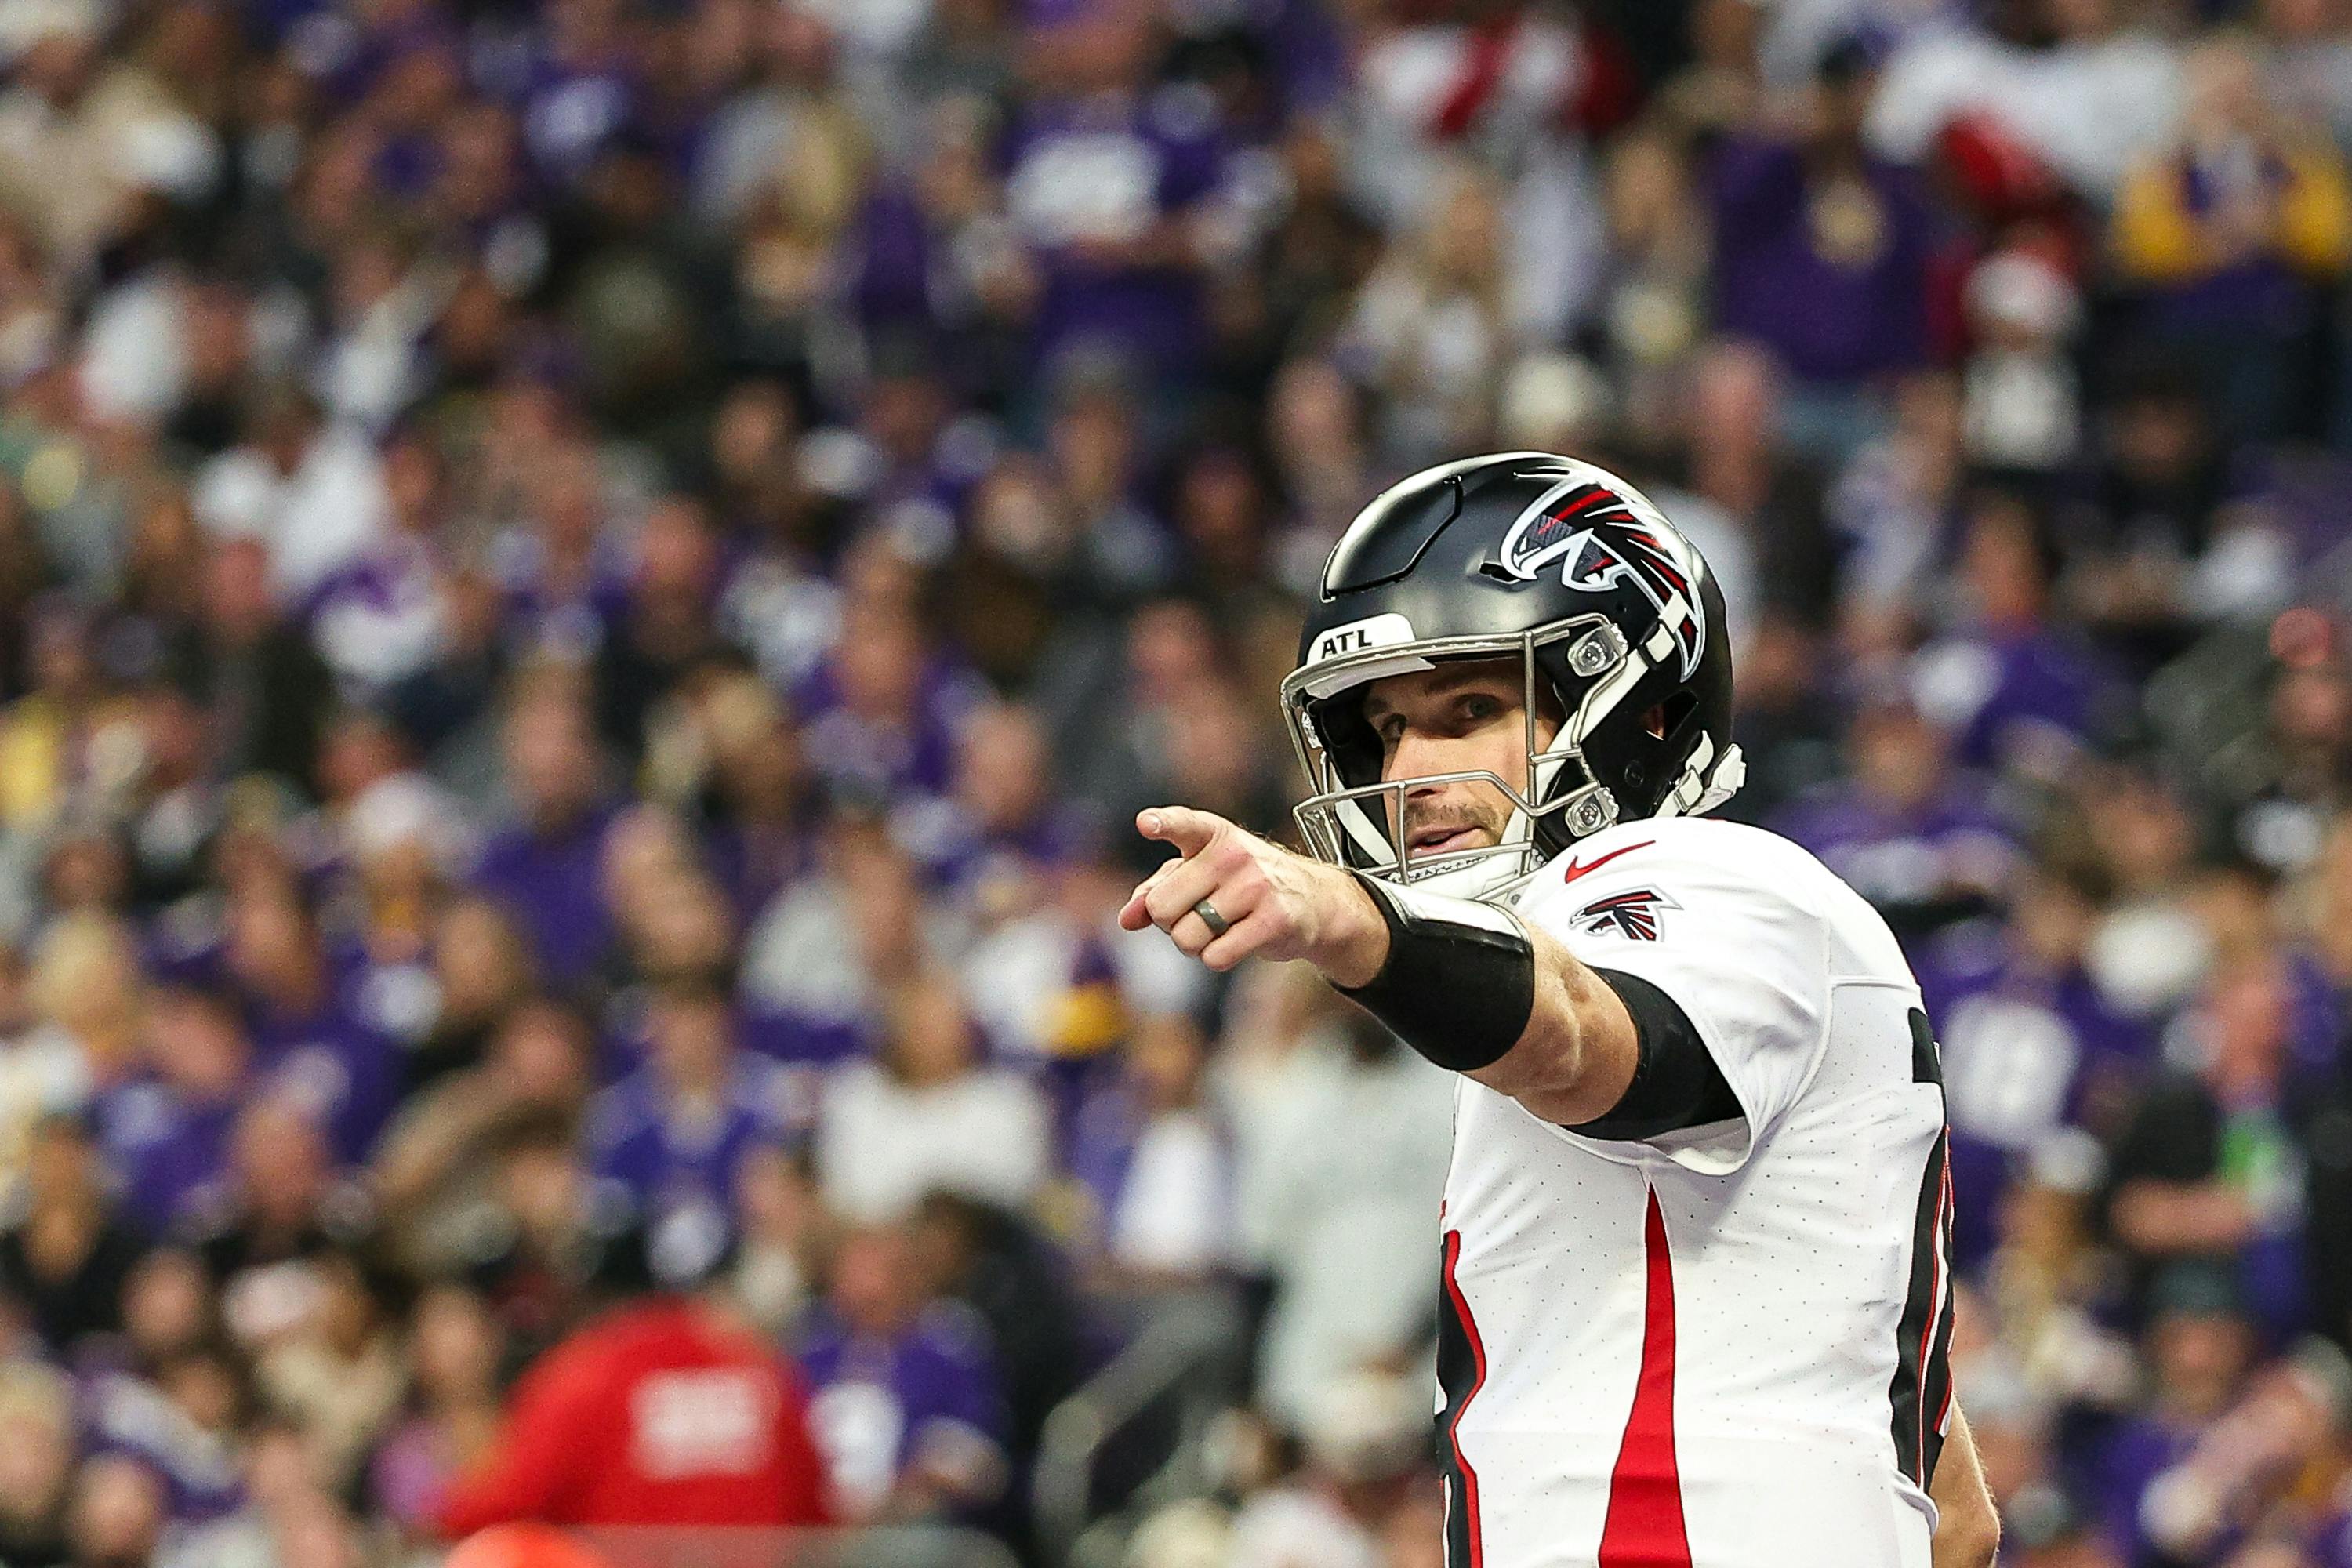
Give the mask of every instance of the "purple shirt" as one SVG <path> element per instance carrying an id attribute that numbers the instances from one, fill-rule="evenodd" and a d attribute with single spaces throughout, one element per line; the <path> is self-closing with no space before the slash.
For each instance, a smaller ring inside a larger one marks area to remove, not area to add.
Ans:
<path id="1" fill-rule="evenodd" d="M 2138 1519 L 2141 1501 L 2151 1481 L 2188 1454 L 2200 1434 L 2152 1415 L 2127 1421 L 2112 1436 L 2096 1468 L 2097 1510 L 2108 1541 L 2130 1568 L 2168 1568 L 2172 1562 L 2147 1539 Z"/>
<path id="2" fill-rule="evenodd" d="M 747 923 L 755 920 L 784 888 L 809 874 L 815 867 L 815 836 L 807 830 L 751 828 L 730 821 L 711 825 L 701 837 L 705 863 L 728 894 L 739 918 Z"/>
<path id="3" fill-rule="evenodd" d="M 1812 793 L 1783 811 L 1772 826 L 1811 851 L 1902 928 L 1918 923 L 1897 916 L 1932 915 L 1937 906 L 1979 898 L 2005 886 L 2019 856 L 2012 832 L 1982 801 L 1982 785 L 1956 780 L 1925 804 L 1906 809 L 1868 796 L 1842 780 Z"/>
<path id="4" fill-rule="evenodd" d="M 84 1417 L 93 1451 L 130 1455 L 148 1464 L 163 1482 L 170 1520 L 183 1525 L 207 1523 L 235 1512 L 244 1502 L 241 1458 L 237 1446 L 220 1434 L 204 1431 L 152 1384 L 125 1372 L 98 1373 L 82 1389 Z"/>
<path id="5" fill-rule="evenodd" d="M 1753 338 L 1771 348 L 1798 378 L 1814 382 L 1845 382 L 1916 367 L 1926 359 L 1927 267 L 1930 247 L 1929 216 L 1906 171 L 1866 159 L 1859 181 L 1838 189 L 1809 183 L 1800 152 L 1784 143 L 1734 139 L 1720 149 L 1713 171 L 1717 326 L 1727 333 Z"/>
<path id="6" fill-rule="evenodd" d="M 489 571 L 499 586 L 504 603 L 503 626 L 509 644 L 525 650 L 548 650 L 564 658 L 583 659 L 592 655 L 627 610 L 630 567 L 625 549 L 608 532 L 598 536 L 589 548 L 585 584 L 575 590 L 559 593 L 549 584 L 549 552 L 541 537 L 527 528 L 512 528 L 495 537 L 489 548 Z"/>
<path id="7" fill-rule="evenodd" d="M 738 1035 L 746 1049 L 791 1071 L 817 1073 L 845 1061 L 870 1054 L 873 1044 L 862 1021 L 783 1012 L 751 1011 L 742 1016 Z"/>
<path id="8" fill-rule="evenodd" d="M 1143 1100 L 1124 1079 L 1111 1079 L 1083 1090 L 1068 1118 L 1066 1166 L 1072 1177 L 1086 1189 L 1100 1219 L 1101 1235 L 1106 1240 L 1131 1172 L 1136 1149 L 1149 1124 Z"/>
<path id="9" fill-rule="evenodd" d="M 226 980 L 224 900 L 218 893 L 207 890 L 186 897 L 159 910 L 147 923 L 143 934 L 143 968 L 156 982 L 214 988 Z"/>
<path id="10" fill-rule="evenodd" d="M 808 718 L 803 729 L 803 748 L 827 783 L 856 798 L 896 802 L 909 795 L 945 796 L 950 788 L 955 766 L 955 740 L 958 722 L 982 695 L 974 678 L 943 659 L 935 659 L 925 672 L 910 715 L 903 720 L 874 720 L 845 706 L 831 661 L 820 667 L 794 696 L 794 706 Z"/>
<path id="11" fill-rule="evenodd" d="M 378 690 L 426 667 L 441 652 L 443 611 L 439 561 L 434 549 L 424 541 L 404 533 L 383 541 L 362 556 L 334 572 L 315 590 L 304 610 L 313 643 L 337 673 L 366 689 Z"/>
<path id="12" fill-rule="evenodd" d="M 954 802 L 946 802 L 926 825 L 928 831 L 905 845 L 922 863 L 933 881 L 960 899 L 969 899 L 977 889 L 1000 878 L 1030 876 L 1077 864 L 1100 847 L 1102 838 L 1097 813 L 1079 804 L 1046 803 L 1025 821 L 1006 828 L 984 828 Z"/>
<path id="13" fill-rule="evenodd" d="M 1927 944 L 1915 966 L 1942 1050 L 1955 1198 L 1954 1245 L 1956 1266 L 1969 1274 L 1992 1253 L 1999 1198 L 2012 1172 L 2049 1136 L 2070 1126 L 2108 1135 L 2154 1068 L 2159 1045 L 2153 1026 L 2116 1010 L 2080 966 L 2050 974 L 2029 963 L 1990 921 L 1967 922 Z"/>
<path id="14" fill-rule="evenodd" d="M 560 59 L 525 45 L 499 58 L 489 73 L 500 78 L 494 87 L 518 99 L 524 146 L 534 171 L 552 184 L 567 184 L 583 174 L 607 142 L 632 122 L 642 91 L 631 65 L 619 52 L 599 58 Z"/>
<path id="15" fill-rule="evenodd" d="M 243 1102 L 242 1095 L 207 1103 L 191 1100 L 170 1085 L 143 1078 L 101 1093 L 95 1110 L 99 1143 L 107 1166 L 121 1182 L 124 1213 L 152 1236 L 168 1236 L 202 1218 L 220 1204 L 231 1134 Z"/>
<path id="16" fill-rule="evenodd" d="M 2352 1506 L 2338 1510 L 2313 1536 L 2307 1549 L 2316 1568 L 2352 1568 Z"/>
<path id="17" fill-rule="evenodd" d="M 676 1102 L 656 1070 L 643 1068 L 603 1092 L 596 1102 L 586 1136 L 592 1169 L 597 1176 L 620 1184 L 642 1213 L 656 1221 L 687 1208 L 700 1208 L 722 1216 L 733 1210 L 736 1173 L 743 1158 L 757 1148 L 792 1143 L 804 1121 L 793 1101 L 799 1084 L 762 1058 L 739 1058 L 722 1100 L 715 1108 L 690 1110 Z"/>
<path id="18" fill-rule="evenodd" d="M 601 869 L 604 841 L 612 816 L 609 808 L 594 808 L 564 827 L 545 834 L 528 826 L 515 826 L 492 837 L 486 846 L 473 879 L 476 889 L 504 902 L 530 942 L 543 979 L 555 985 L 569 986 L 583 981 L 609 951 L 614 934 L 603 897 Z"/>
<path id="19" fill-rule="evenodd" d="M 1012 137 L 1006 163 L 1008 208 L 1043 262 L 1045 287 L 1032 340 L 1040 362 L 1050 363 L 1059 350 L 1083 342 L 1112 343 L 1159 374 L 1181 374 L 1194 364 L 1204 331 L 1202 281 L 1196 269 L 1175 267 L 1139 267 L 1089 258 L 1081 242 L 1091 239 L 1129 240 L 1211 195 L 1223 180 L 1226 155 L 1214 118 L 1213 100 L 1203 90 L 1174 88 L 1139 102 L 1123 99 L 1047 101 L 1034 105 Z"/>
<path id="20" fill-rule="evenodd" d="M 248 1026 L 255 1047 L 257 1075 L 263 1092 L 283 1092 L 308 1110 L 327 1134 L 338 1162 L 348 1166 L 363 1162 L 396 1105 L 399 1090 L 399 1048 L 393 1039 L 337 1001 L 299 1017 L 257 1005 L 248 1010 Z"/>
<path id="21" fill-rule="evenodd" d="M 2088 642 L 2048 627 L 2011 634 L 1969 633 L 1939 641 L 1922 651 L 1916 663 L 1926 697 L 1957 729 L 1954 759 L 1969 767 L 1997 769 L 2021 765 L 2025 771 L 2045 775 L 2069 762 L 2074 748 L 2094 739 L 2122 691 Z"/>
<path id="22" fill-rule="evenodd" d="M 2259 247 L 2223 266 L 2148 289 L 2148 326 L 2158 331 L 2187 333 L 2237 329 L 2277 335 L 2300 329 L 2318 305 L 2318 292 L 2310 279 L 2281 253 Z M 2168 173 L 2181 211 L 2193 222 L 2203 225 L 2231 195 L 2221 187 L 2248 177 L 2263 190 L 2262 199 L 2277 199 L 2290 182 L 2292 173 L 2282 161 L 2263 153 L 2240 164 L 2186 156 L 2176 159 Z"/>
<path id="23" fill-rule="evenodd" d="M 1004 1414 L 988 1331 L 981 1318 L 961 1303 L 940 1302 L 925 1309 L 906 1330 L 892 1337 L 857 1332 L 827 1312 L 819 1312 L 804 1339 L 798 1359 L 811 1384 L 810 1426 L 837 1487 L 854 1506 L 878 1501 L 922 1448 L 941 1443 L 993 1447 L 1003 1441 Z"/>
<path id="24" fill-rule="evenodd" d="M 904 184 L 887 184 L 877 189 L 863 208 L 852 240 L 849 295 L 859 319 L 870 328 L 934 325 L 932 272 L 936 260 L 931 237 L 915 190 Z"/>

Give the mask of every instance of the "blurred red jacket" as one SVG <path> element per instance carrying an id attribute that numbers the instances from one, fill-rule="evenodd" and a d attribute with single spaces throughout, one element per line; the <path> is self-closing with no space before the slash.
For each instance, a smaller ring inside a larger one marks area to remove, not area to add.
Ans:
<path id="1" fill-rule="evenodd" d="M 438 1524 L 452 1538 L 513 1519 L 573 1525 L 803 1526 L 828 1523 L 821 1461 L 807 1432 L 805 1394 L 778 1352 L 689 1297 L 666 1296 L 615 1311 L 586 1325 L 542 1356 L 516 1384 L 497 1447 L 480 1468 L 458 1480 L 440 1511 Z"/>

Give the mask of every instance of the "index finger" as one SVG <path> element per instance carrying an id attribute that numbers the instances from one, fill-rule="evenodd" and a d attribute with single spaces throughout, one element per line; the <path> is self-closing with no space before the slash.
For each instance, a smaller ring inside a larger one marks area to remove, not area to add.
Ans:
<path id="1" fill-rule="evenodd" d="M 1147 809 L 1138 815 L 1137 827 L 1147 837 L 1170 843 L 1187 859 L 1199 853 L 1229 824 L 1217 815 L 1180 805 L 1170 805 Z"/>

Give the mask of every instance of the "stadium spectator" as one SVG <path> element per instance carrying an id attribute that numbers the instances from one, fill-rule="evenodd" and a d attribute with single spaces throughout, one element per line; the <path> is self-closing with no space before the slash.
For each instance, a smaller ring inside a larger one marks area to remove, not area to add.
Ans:
<path id="1" fill-rule="evenodd" d="M 1238 1015 L 1226 1055 L 1226 1085 L 1236 1137 L 1238 1226 L 1244 1262 L 1272 1285 L 1272 1304 L 1257 1352 L 1262 1397 L 1279 1420 L 1296 1423 L 1319 1394 L 1350 1369 L 1419 1347 L 1434 1286 L 1373 1268 L 1370 1260 L 1406 1245 L 1420 1230 L 1442 1183 L 1445 1161 L 1444 1081 L 1384 1034 L 1328 1004 L 1310 975 L 1268 968 L 1255 975 L 1250 1006 Z M 1400 1136 L 1376 1142 L 1351 1136 L 1348 1129 L 1361 1116 L 1398 1128 Z"/>
<path id="2" fill-rule="evenodd" d="M 471 1469 L 497 1434 L 499 1364 L 504 1342 L 498 1322 L 480 1298 L 462 1286 L 447 1283 L 420 1296 L 410 1312 L 409 1325 L 413 1376 L 399 1419 L 372 1457 L 368 1486 L 395 1526 L 412 1539 L 427 1538 L 452 1479 Z"/>
<path id="3" fill-rule="evenodd" d="M 2113 238 L 2122 276 L 2147 294 L 2150 338 L 2191 354 L 2216 389 L 2218 411 L 2231 432 L 2268 438 L 2293 429 L 2301 357 L 2311 353 L 2319 291 L 2352 260 L 2352 195 L 2340 153 L 2326 140 L 2274 119 L 2263 94 L 2259 61 L 2237 44 L 2215 40 L 2189 58 L 2179 149 L 2134 167 L 2116 193 Z"/>
<path id="4" fill-rule="evenodd" d="M 742 1164 L 757 1148 L 789 1141 L 794 1121 L 787 1081 L 772 1062 L 740 1050 L 730 999 L 709 984 L 679 979 L 656 991 L 647 1013 L 646 1064 L 605 1090 L 593 1110 L 585 1137 L 593 1175 L 614 1185 L 643 1216 L 657 1256 L 667 1247 L 716 1250 L 732 1232 L 730 1212 Z"/>
<path id="5" fill-rule="evenodd" d="M 330 1133 L 339 1164 L 363 1161 L 390 1113 L 399 1090 L 395 1042 L 358 1013 L 327 952 L 307 901 L 290 886 L 256 879 L 238 890 L 229 901 L 222 963 L 247 1012 L 259 1081 L 299 1103 Z"/>
<path id="6" fill-rule="evenodd" d="M 63 1355 L 79 1334 L 119 1332 L 122 1294 L 131 1273 L 145 1251 L 145 1239 L 119 1216 L 89 1130 L 79 1117 L 60 1113 L 44 1118 L 34 1130 L 26 1164 L 23 1214 L 0 1237 L 0 1296 L 17 1309 L 55 1355 Z"/>
<path id="7" fill-rule="evenodd" d="M 1019 1207 L 1035 1196 L 1048 1174 L 1050 1129 L 1043 1099 L 1032 1085 L 1010 1072 L 984 1066 L 978 1060 L 975 1032 L 955 982 L 944 974 L 919 976 L 898 994 L 890 1012 L 879 1063 L 856 1063 L 842 1070 L 824 1105 L 815 1150 L 820 1178 L 831 1206 L 848 1218 L 869 1223 L 903 1217 L 925 1194 L 938 1187 Z"/>
<path id="8" fill-rule="evenodd" d="M 2187 1023 L 2195 1071 L 2163 1079 L 2146 1094 L 2114 1150 L 2110 1224 L 2141 1274 L 2172 1258 L 2206 1258 L 2242 1271 L 2259 1320 L 2276 1334 L 2302 1319 L 2302 1199 L 2298 1153 L 2287 1127 L 2286 997 L 2275 958 L 2217 969 Z"/>
<path id="9" fill-rule="evenodd" d="M 1006 1485 L 1003 1398 L 977 1318 L 959 1303 L 926 1300 L 910 1238 L 903 1226 L 887 1225 L 851 1231 L 834 1248 L 824 1310 L 803 1339 L 799 1358 L 813 1388 L 809 1419 L 842 1511 L 851 1519 L 907 1521 L 966 1511 L 992 1500 Z"/>
<path id="10" fill-rule="evenodd" d="M 1192 1021 L 1176 1014 L 1139 1020 L 1125 1045 L 1120 1079 L 1097 1089 L 1081 1106 L 1073 1131 L 1069 1163 L 1096 1206 L 1100 1249 L 1114 1268 L 1144 1285 L 1198 1280 L 1229 1263 L 1233 1243 L 1231 1158 L 1204 1096 L 1205 1044 Z"/>
<path id="11" fill-rule="evenodd" d="M 436 1515 L 440 1530 L 452 1537 L 511 1519 L 584 1525 L 807 1526 L 829 1518 L 824 1479 L 806 1426 L 806 1402 L 799 1381 L 775 1352 L 692 1291 L 663 1290 L 593 1321 L 541 1355 L 512 1391 L 498 1436 L 481 1460 L 455 1481 Z M 610 1442 L 582 1442 L 583 1433 L 607 1433 Z"/>
<path id="12" fill-rule="evenodd" d="M 1921 364 L 1928 352 L 1927 268 L 1934 236 L 1912 172 L 1876 157 L 1861 138 L 1874 80 L 1865 47 L 1850 38 L 1823 52 L 1793 136 L 1734 135 L 1717 153 L 1713 173 L 1717 316 L 1722 329 L 1768 345 L 1794 381 L 1782 405 L 1781 421 L 1801 449 L 1842 456 L 1872 432 L 1871 382 Z"/>
<path id="13" fill-rule="evenodd" d="M 94 1110 L 101 1141 L 113 1168 L 124 1177 L 131 1215 L 158 1237 L 180 1234 L 215 1208 L 227 1171 L 231 1129 L 252 1079 L 252 1045 L 234 1007 L 219 997 L 183 990 L 159 996 L 150 1025 L 148 1071 L 100 1096 Z"/>
<path id="14" fill-rule="evenodd" d="M 1951 765 L 1951 738 L 1925 716 L 1908 692 L 1871 693 L 1853 720 L 1848 733 L 1850 772 L 1792 805 L 1777 826 L 1808 847 L 1874 901 L 1901 936 L 1916 938 L 2001 900 L 2017 864 L 2017 848 L 2003 820 L 1982 800 L 1980 789 Z"/>
<path id="15" fill-rule="evenodd" d="M 509 775 L 520 820 L 486 843 L 475 879 L 479 889 L 501 900 L 530 937 L 539 971 L 551 984 L 580 984 L 610 946 L 610 917 L 596 880 L 608 815 L 601 756 L 593 740 L 585 706 L 569 683 L 551 675 L 537 681 L 521 695 L 505 718 L 504 739 Z"/>
<path id="16" fill-rule="evenodd" d="M 12 1366 L 6 1383 L 0 1383 L 0 1546 L 11 1563 L 61 1568 L 70 1553 L 65 1526 L 68 1494 L 74 1477 L 75 1427 L 71 1386 L 56 1371 L 30 1363 Z"/>

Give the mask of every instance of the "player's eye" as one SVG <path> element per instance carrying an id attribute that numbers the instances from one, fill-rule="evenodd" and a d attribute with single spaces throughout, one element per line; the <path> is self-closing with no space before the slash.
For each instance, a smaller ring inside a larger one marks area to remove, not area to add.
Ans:
<path id="1" fill-rule="evenodd" d="M 1393 752 L 1402 737 L 1405 722 L 1401 715 L 1391 714 L 1375 721 L 1373 729 L 1385 752 Z"/>
<path id="2" fill-rule="evenodd" d="M 1497 699 L 1488 694 L 1474 693 L 1465 697 L 1461 708 L 1462 717 L 1472 722 L 1484 722 L 1500 716 L 1504 710 L 1504 704 Z"/>

